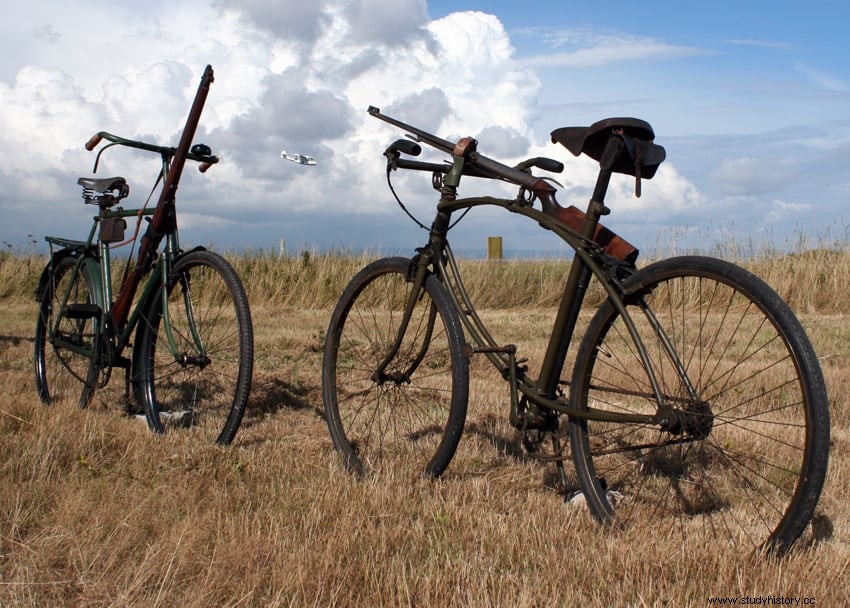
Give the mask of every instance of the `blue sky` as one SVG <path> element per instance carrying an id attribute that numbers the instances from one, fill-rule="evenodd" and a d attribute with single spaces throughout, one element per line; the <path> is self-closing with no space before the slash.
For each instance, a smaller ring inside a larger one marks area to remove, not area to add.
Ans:
<path id="1" fill-rule="evenodd" d="M 403 216 L 385 187 L 381 151 L 399 133 L 365 115 L 370 103 L 444 137 L 477 136 L 483 152 L 510 162 L 541 153 L 566 162 L 561 202 L 585 205 L 595 174 L 592 162 L 574 158 L 548 141 L 548 133 L 559 126 L 587 124 L 609 116 L 635 116 L 650 121 L 669 158 L 636 201 L 628 179 L 614 180 L 607 224 L 646 249 L 660 243 L 720 251 L 730 243 L 769 242 L 779 247 L 804 235 L 812 244 L 846 236 L 850 187 L 850 49 L 845 32 L 850 10 L 844 3 L 703 2 L 484 2 L 404 0 L 326 0 L 283 4 L 266 0 L 154 0 L 149 3 L 45 0 L 34 5 L 9 4 L 0 28 L 0 145 L 0 241 L 20 248 L 47 233 L 81 237 L 92 215 L 79 198 L 75 177 L 90 174 L 93 157 L 80 146 L 97 129 L 174 144 L 204 64 L 212 63 L 217 73 L 198 135 L 225 159 L 205 177 L 187 172 L 180 199 L 182 242 L 210 244 L 219 249 L 276 248 L 283 238 L 289 248 L 406 249 L 422 239 L 418 229 Z M 483 248 L 489 234 L 503 234 L 506 252 L 558 248 L 539 229 L 503 212 L 476 212 L 458 226 L 455 247 Z M 149 190 L 155 165 L 146 158 L 112 152 L 101 171 L 127 176 L 137 203 Z M 426 222 L 435 202 L 427 175 L 397 175 L 397 186 L 406 203 Z M 279 160 L 280 149 L 311 154 L 319 160 L 317 167 L 301 167 Z M 471 180 L 461 193 L 482 194 L 488 184 Z M 93 24 L 108 24 L 101 35 L 93 34 Z"/>

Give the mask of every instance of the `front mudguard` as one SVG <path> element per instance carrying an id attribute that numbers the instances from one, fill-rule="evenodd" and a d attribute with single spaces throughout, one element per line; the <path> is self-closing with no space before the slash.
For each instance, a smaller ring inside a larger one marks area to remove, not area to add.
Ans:
<path id="1" fill-rule="evenodd" d="M 154 267 L 148 281 L 152 285 L 151 289 L 146 290 L 138 304 L 141 315 L 136 329 L 135 344 L 139 345 L 148 337 L 148 333 L 155 331 L 147 320 L 151 317 L 157 304 L 157 299 L 162 297 L 161 286 L 163 285 L 162 266 L 158 264 Z M 134 391 L 142 390 L 141 383 L 146 365 L 137 354 L 138 350 L 133 349 L 131 368 L 132 370 L 131 377 Z M 172 266 L 176 265 L 184 256 L 194 252 L 207 250 L 202 246 L 198 246 L 189 250 L 180 252 L 172 261 Z"/>

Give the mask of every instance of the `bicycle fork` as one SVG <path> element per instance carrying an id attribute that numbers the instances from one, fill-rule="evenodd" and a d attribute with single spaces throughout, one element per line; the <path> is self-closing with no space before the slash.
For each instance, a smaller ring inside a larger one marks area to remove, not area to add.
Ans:
<path id="1" fill-rule="evenodd" d="M 409 383 L 412 375 L 423 360 L 427 352 L 434 329 L 437 313 L 436 305 L 432 302 L 429 309 L 427 324 L 420 348 L 413 360 L 404 371 L 390 373 L 386 373 L 387 367 L 398 354 L 407 331 L 414 308 L 423 294 L 428 273 L 428 266 L 427 259 L 423 261 L 420 254 L 413 259 L 408 273 L 408 280 L 413 284 L 394 341 L 387 354 L 377 367 L 371 378 L 376 384 L 382 385 L 389 380 L 396 384 Z"/>
<path id="2" fill-rule="evenodd" d="M 172 322 L 171 313 L 168 307 L 168 290 L 163 288 L 162 301 L 162 317 L 169 350 L 173 354 L 175 361 L 183 367 L 195 366 L 203 369 L 212 362 L 207 354 L 203 341 L 198 331 L 194 306 L 192 300 L 192 290 L 190 277 L 182 274 L 178 279 L 178 285 L 182 292 L 183 309 L 188 330 L 195 348 L 195 353 L 181 352 L 176 343 Z"/>

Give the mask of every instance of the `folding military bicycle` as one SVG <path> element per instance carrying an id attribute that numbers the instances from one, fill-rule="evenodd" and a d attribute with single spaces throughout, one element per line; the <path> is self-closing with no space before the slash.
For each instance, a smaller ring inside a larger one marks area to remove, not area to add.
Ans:
<path id="1" fill-rule="evenodd" d="M 532 175 L 533 168 L 560 173 L 563 164 L 540 156 L 511 167 L 480 154 L 472 137 L 452 143 L 369 108 L 370 114 L 409 133 L 386 149 L 388 178 L 397 168 L 427 171 L 441 197 L 426 240 L 413 256 L 383 258 L 363 268 L 342 293 L 327 330 L 323 364 L 324 406 L 331 437 L 347 468 L 356 474 L 414 471 L 437 477 L 448 467 L 463 433 L 467 410 L 470 357 L 487 357 L 510 386 L 508 417 L 531 452 L 546 446 L 565 491 L 577 486 L 596 518 L 619 529 L 650 524 L 691 543 L 719 537 L 758 551 L 783 552 L 798 538 L 813 515 L 827 469 L 829 426 L 827 393 L 817 357 L 799 321 L 781 298 L 755 275 L 726 261 L 698 256 L 674 257 L 636 268 L 637 249 L 598 222 L 609 210 L 604 200 L 613 172 L 634 176 L 638 196 L 642 180 L 652 178 L 666 155 L 647 122 L 631 118 L 610 118 L 588 126 L 554 130 L 551 141 L 563 144 L 573 155 L 585 154 L 599 162 L 598 178 L 586 211 L 559 205 L 551 180 Z M 498 343 L 475 310 L 448 240 L 453 216 L 481 206 L 494 206 L 530 219 L 560 237 L 574 253 L 539 374 L 534 378 L 512 344 Z M 593 278 L 604 291 L 604 300 L 591 318 L 578 347 L 572 372 L 562 370 L 584 299 Z M 516 198 L 456 197 L 464 176 L 500 180 L 520 187 Z M 421 153 L 421 142 L 451 156 L 448 162 L 434 163 L 404 158 Z M 569 478 L 562 462 L 571 454 L 578 482 Z"/>

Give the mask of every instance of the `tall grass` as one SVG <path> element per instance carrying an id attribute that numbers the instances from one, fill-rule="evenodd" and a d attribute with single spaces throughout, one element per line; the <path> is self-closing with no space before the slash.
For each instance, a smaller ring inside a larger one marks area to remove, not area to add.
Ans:
<path id="1" fill-rule="evenodd" d="M 347 283 L 356 272 L 376 256 L 305 252 L 300 255 L 287 257 L 262 254 L 230 256 L 231 261 L 245 281 L 250 298 L 286 306 L 311 307 L 332 307 Z M 743 265 L 769 283 L 795 310 L 817 312 L 850 312 L 850 299 L 845 297 L 846 277 L 850 277 L 850 249 L 815 249 L 791 253 L 738 251 L 738 255 L 720 256 Z M 503 309 L 522 307 L 556 306 L 560 299 L 569 266 L 568 260 L 460 260 L 461 272 L 467 288 L 475 297 L 476 306 Z M 602 293 L 591 291 L 591 304 Z M 652 260 L 643 260 L 638 266 L 647 264 Z"/>
<path id="2" fill-rule="evenodd" d="M 283 258 L 268 254 L 228 255 L 248 288 L 256 336 L 256 373 L 248 413 L 234 444 L 225 449 L 190 441 L 178 432 L 156 438 L 141 423 L 120 414 L 121 370 L 87 409 L 41 405 L 33 387 L 31 355 L 35 309 L 32 297 L 44 259 L 37 256 L 0 256 L 0 565 L 0 606 L 31 606 L 559 606 L 576 603 L 598 606 L 707 605 L 709 597 L 809 597 L 822 606 L 847 605 L 846 577 L 850 567 L 850 327 L 844 278 L 850 269 L 850 251 L 820 248 L 766 256 L 740 255 L 740 259 L 787 298 L 802 317 L 823 366 L 832 403 L 833 435 L 829 476 L 814 522 L 791 555 L 781 560 L 759 560 L 728 546 L 673 545 L 655 521 L 622 534 L 602 529 L 584 510 L 569 507 L 552 489 L 552 466 L 525 457 L 507 421 L 509 394 L 497 372 L 473 362 L 468 421 L 458 454 L 440 482 L 398 477 L 357 481 L 347 474 L 332 449 L 321 407 L 321 343 L 331 310 L 348 279 L 372 256 L 312 252 Z M 524 354 L 535 359 L 542 352 L 567 269 L 557 261 L 463 262 L 462 271 L 494 334 L 518 337 Z"/>
<path id="3" fill-rule="evenodd" d="M 251 301 L 267 302 L 275 306 L 307 308 L 331 308 L 352 276 L 367 263 L 378 256 L 333 252 L 323 253 L 306 250 L 296 256 L 280 256 L 265 252 L 230 254 L 226 256 L 242 278 Z M 720 256 L 743 265 L 766 281 L 798 312 L 850 313 L 850 298 L 846 297 L 846 281 L 850 274 L 850 248 L 817 248 L 785 253 L 769 247 L 731 247 L 718 252 Z M 476 305 L 485 308 L 508 309 L 522 307 L 556 306 L 559 301 L 569 267 L 568 260 L 507 260 L 503 261 L 461 260 L 460 267 L 466 286 L 475 296 Z M 46 258 L 34 255 L 18 256 L 3 253 L 0 257 L 0 298 L 27 298 L 34 294 Z M 591 303 L 598 299 L 602 291 L 591 291 Z M 120 276 L 121 262 L 116 262 L 115 274 Z M 642 260 L 638 265 L 645 265 L 652 260 Z"/>

